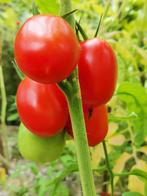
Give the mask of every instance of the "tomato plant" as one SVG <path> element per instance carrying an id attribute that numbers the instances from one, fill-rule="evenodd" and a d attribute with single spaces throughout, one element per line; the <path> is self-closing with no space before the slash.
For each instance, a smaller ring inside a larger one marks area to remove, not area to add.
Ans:
<path id="1" fill-rule="evenodd" d="M 110 46 L 106 41 L 98 39 L 99 38 L 95 38 L 82 42 L 81 45 L 81 50 L 79 62 L 78 64 L 79 68 L 79 78 L 81 89 L 82 97 L 85 104 L 97 106 L 103 104 L 107 103 L 109 101 L 113 94 L 115 89 L 117 76 L 117 66 L 115 54 Z"/>
<path id="2" fill-rule="evenodd" d="M 62 132 L 56 135 L 57 136 L 47 137 L 43 138 L 31 133 L 22 123 L 19 128 L 18 141 L 18 145 L 20 152 L 25 159 L 26 159 L 40 163 L 49 162 L 55 160 L 59 157 L 62 152 L 65 145 L 65 141 L 64 132 Z"/>
<path id="3" fill-rule="evenodd" d="M 108 131 L 108 118 L 107 109 L 105 105 L 101 105 L 103 106 L 96 107 L 92 109 L 89 110 L 88 107 L 84 106 L 84 117 L 86 126 L 86 130 L 89 146 L 94 146 L 103 141 Z M 70 121 L 69 120 L 66 126 L 67 131 L 73 138 L 73 134 Z"/>
<path id="4" fill-rule="evenodd" d="M 74 32 L 70 26 L 65 20 L 60 17 L 51 15 L 37 15 L 28 19 L 20 29 L 16 36 L 14 47 L 15 58 L 18 65 L 23 72 L 29 77 L 36 81 L 44 83 L 52 83 L 59 82 L 69 76 L 74 69 L 77 63 L 79 55 L 79 44 L 77 40 L 76 36 Z"/>
<path id="5" fill-rule="evenodd" d="M 19 85 L 16 97 L 17 105 L 18 112 L 20 116 L 20 118 L 26 127 L 34 133 L 41 136 L 51 136 L 56 134 L 60 132 L 64 127 L 66 123 L 68 116 L 68 110 L 65 96 L 56 84 L 44 84 L 38 83 L 28 78 L 25 78 Z"/>

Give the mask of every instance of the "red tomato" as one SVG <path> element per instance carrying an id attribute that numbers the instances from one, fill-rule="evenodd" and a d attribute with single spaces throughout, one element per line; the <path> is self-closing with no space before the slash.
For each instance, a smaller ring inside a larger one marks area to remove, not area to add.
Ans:
<path id="1" fill-rule="evenodd" d="M 27 128 L 35 134 L 36 134 L 40 136 L 52 136 L 60 132 L 64 128 L 68 118 L 68 109 L 66 99 L 64 95 L 61 90 L 60 90 L 56 84 L 44 84 L 38 83 L 28 78 L 25 78 L 19 85 L 16 97 L 17 105 L 18 112 L 21 120 Z"/>
<path id="2" fill-rule="evenodd" d="M 79 77 L 81 89 L 81 93 L 83 98 L 83 102 L 86 104 L 96 106 L 104 104 L 108 102 L 112 96 L 114 92 L 116 84 L 117 76 L 117 64 L 115 55 L 112 49 L 109 44 L 105 41 L 94 38 L 95 39 L 88 40 L 81 43 L 81 52 L 79 62 L 78 64 L 79 68 Z"/>
<path id="3" fill-rule="evenodd" d="M 89 112 L 89 111 L 87 107 L 84 107 L 84 117 L 86 126 L 86 130 L 89 146 L 95 146 L 102 141 L 103 141 L 108 131 L 108 118 L 107 109 L 105 105 L 101 105 L 101 106 L 93 108 L 94 109 Z M 69 119 L 66 125 L 66 129 L 68 133 L 72 136 L 73 136 L 73 134 L 70 121 Z"/>
<path id="4" fill-rule="evenodd" d="M 36 81 L 43 83 L 54 83 L 59 82 L 69 76 L 74 69 L 77 63 L 79 56 L 79 45 L 78 41 L 74 32 L 68 23 L 63 19 L 61 17 L 49 15 L 37 15 L 28 19 L 20 29 L 16 36 L 14 47 L 15 58 L 18 65 L 21 70 L 29 77 Z"/>

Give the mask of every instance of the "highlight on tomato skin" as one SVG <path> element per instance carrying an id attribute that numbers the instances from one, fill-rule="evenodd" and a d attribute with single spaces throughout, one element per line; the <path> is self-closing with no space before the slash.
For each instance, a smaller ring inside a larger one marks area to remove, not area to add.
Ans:
<path id="1" fill-rule="evenodd" d="M 75 33 L 68 23 L 62 18 L 58 16 L 55 16 L 47 14 L 42 14 L 33 16 L 26 21 L 17 33 L 14 44 L 14 53 L 16 61 L 19 67 L 25 75 L 34 80 L 38 82 L 45 83 L 56 83 L 61 81 L 68 77 L 75 68 L 79 59 L 80 45 L 75 34 Z"/>
<path id="2" fill-rule="evenodd" d="M 101 106 L 92 108 L 92 110 L 87 107 L 88 106 L 83 106 L 84 116 L 85 123 L 86 127 L 86 132 L 89 146 L 95 146 L 104 140 L 105 136 L 107 135 L 108 129 L 108 116 L 107 109 L 105 105 L 103 105 Z M 73 132 L 72 130 L 70 118 L 69 118 L 67 123 L 65 129 L 70 136 L 73 137 Z"/>
<path id="3" fill-rule="evenodd" d="M 16 97 L 17 109 L 21 120 L 26 127 L 35 134 L 43 137 L 56 135 L 57 134 L 62 131 L 63 127 L 64 128 L 68 118 L 68 109 L 66 99 L 63 93 L 56 84 L 42 84 L 34 81 L 28 78 L 25 78 L 20 84 L 18 88 Z"/>
<path id="4" fill-rule="evenodd" d="M 80 56 L 78 64 L 79 70 L 79 79 L 81 90 L 82 97 L 84 104 L 86 104 L 90 106 L 99 106 L 103 104 L 106 104 L 111 98 L 112 97 L 116 87 L 117 75 L 117 63 L 115 54 L 112 48 L 108 43 L 107 41 L 101 40 L 97 38 L 93 38 L 95 39 L 90 39 L 83 42 L 81 42 L 81 49 Z"/>

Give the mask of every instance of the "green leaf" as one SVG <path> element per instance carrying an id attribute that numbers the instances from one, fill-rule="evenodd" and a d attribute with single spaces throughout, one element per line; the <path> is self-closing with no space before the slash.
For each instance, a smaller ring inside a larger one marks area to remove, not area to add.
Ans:
<path id="1" fill-rule="evenodd" d="M 18 113 L 15 113 L 13 114 L 9 116 L 8 115 L 7 121 L 13 121 L 18 120 L 18 116 L 19 118 Z"/>
<path id="2" fill-rule="evenodd" d="M 51 0 L 36 0 L 36 4 L 38 7 L 40 12 L 43 13 L 49 13 L 57 15 L 59 14 L 59 5 L 58 0 L 53 0 L 55 1 Z"/>
<path id="3" fill-rule="evenodd" d="M 56 188 L 55 186 L 55 191 L 53 195 L 54 196 L 62 196 L 60 195 L 65 196 L 69 196 L 69 189 L 66 187 L 68 186 L 66 186 L 62 183 L 63 184 L 59 184 Z"/>
<path id="4" fill-rule="evenodd" d="M 95 33 L 94 38 L 97 37 L 101 24 L 103 15 L 101 15 L 99 21 L 97 28 Z"/>
<path id="5" fill-rule="evenodd" d="M 146 196 L 147 194 L 147 183 L 145 183 L 144 192 Z"/>
<path id="6" fill-rule="evenodd" d="M 30 166 L 30 168 L 33 174 L 36 175 L 40 172 L 39 171 L 36 165 L 37 164 L 31 163 Z"/>
<path id="7" fill-rule="evenodd" d="M 136 176 L 140 177 L 141 180 L 145 183 L 147 183 L 147 172 L 144 171 L 139 169 L 133 169 L 131 172 L 132 175 L 136 175 Z"/>
<path id="8" fill-rule="evenodd" d="M 137 114 L 137 118 L 134 118 L 130 119 L 130 122 L 132 122 L 135 136 L 135 144 L 138 148 L 144 141 L 144 139 L 147 134 L 147 98 L 147 94 L 145 90 L 139 83 L 135 83 L 123 82 L 119 87 L 116 94 L 118 95 L 121 100 L 127 104 L 127 108 L 129 113 L 135 112 Z"/>
<path id="9" fill-rule="evenodd" d="M 99 22 L 95 33 L 94 37 L 98 37 L 97 36 L 99 32 L 100 27 L 102 23 L 102 22 L 106 16 L 108 12 L 110 5 L 110 3 L 109 0 L 106 6 L 103 14 L 102 13 L 99 19 Z"/>
<path id="10" fill-rule="evenodd" d="M 62 18 L 64 18 L 64 19 L 76 12 L 78 9 L 75 9 L 63 15 Z"/>
<path id="11" fill-rule="evenodd" d="M 33 0 L 32 7 L 32 14 L 35 15 L 40 14 L 40 13 L 37 6 L 36 5 L 34 1 Z"/>
<path id="12" fill-rule="evenodd" d="M 121 195 L 123 196 L 144 196 L 140 193 L 136 192 L 126 192 Z"/>
<path id="13" fill-rule="evenodd" d="M 79 22 L 76 21 L 76 26 L 78 30 L 82 36 L 85 41 L 86 39 L 87 41 L 88 37 L 86 33 L 83 29 Z"/>
<path id="14" fill-rule="evenodd" d="M 0 0 L 0 4 L 7 3 L 11 2 L 11 0 Z"/>

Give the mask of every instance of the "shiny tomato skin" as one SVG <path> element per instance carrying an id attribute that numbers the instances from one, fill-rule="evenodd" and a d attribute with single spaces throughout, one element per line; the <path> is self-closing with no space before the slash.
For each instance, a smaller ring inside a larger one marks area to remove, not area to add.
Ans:
<path id="1" fill-rule="evenodd" d="M 67 121 L 68 117 L 68 109 L 66 99 L 63 93 L 56 84 L 42 84 L 34 81 L 28 78 L 25 78 L 20 84 L 17 91 L 16 99 L 18 112 L 21 120 L 26 127 L 35 134 L 39 135 L 40 136 L 52 136 L 60 132 L 64 127 Z"/>
<path id="2" fill-rule="evenodd" d="M 74 69 L 77 63 L 79 56 L 80 47 L 78 41 L 74 32 L 70 26 L 65 20 L 58 16 L 48 15 L 35 15 L 28 19 L 20 29 L 17 34 L 15 39 L 14 48 L 14 52 L 16 61 L 19 67 L 27 76 L 36 81 L 43 83 L 54 83 L 59 82 L 69 76 Z"/>
<path id="3" fill-rule="evenodd" d="M 105 105 L 100 105 L 102 106 L 95 107 L 91 110 L 89 110 L 87 106 L 85 106 L 83 107 L 85 123 L 86 127 L 86 130 L 88 141 L 89 146 L 95 146 L 101 142 L 102 141 L 103 141 L 108 131 L 108 118 L 107 109 Z M 70 119 L 69 119 L 66 125 L 66 130 L 73 138 L 73 131 L 72 131 Z"/>
<path id="4" fill-rule="evenodd" d="M 111 98 L 114 92 L 116 86 L 117 74 L 117 64 L 115 55 L 111 47 L 106 41 L 98 39 L 99 38 L 95 38 L 82 42 L 81 45 L 81 50 L 79 62 L 78 64 L 79 68 L 79 79 L 81 88 L 81 92 L 84 104 L 86 104 L 92 106 L 98 106 L 107 103 Z"/>

